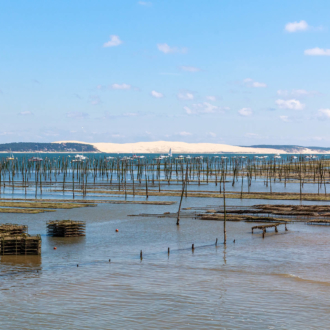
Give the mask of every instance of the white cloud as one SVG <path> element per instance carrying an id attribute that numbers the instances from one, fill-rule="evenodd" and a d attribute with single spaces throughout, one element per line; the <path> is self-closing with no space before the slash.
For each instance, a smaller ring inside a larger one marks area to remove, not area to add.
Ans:
<path id="1" fill-rule="evenodd" d="M 181 136 L 189 136 L 193 134 L 188 132 L 183 131 L 179 133 L 177 133 Z"/>
<path id="2" fill-rule="evenodd" d="M 89 116 L 87 113 L 76 111 L 69 111 L 71 112 L 67 112 L 66 115 L 68 118 L 72 118 L 81 119 L 85 118 Z"/>
<path id="3" fill-rule="evenodd" d="M 301 110 L 306 106 L 300 102 L 301 101 L 295 99 L 287 100 L 286 100 L 279 99 L 275 102 L 279 108 L 284 109 L 299 110 Z"/>
<path id="4" fill-rule="evenodd" d="M 268 84 L 259 82 L 252 80 L 254 79 L 248 78 L 247 78 L 243 80 L 243 82 L 246 86 L 256 88 L 265 88 L 268 86 L 266 85 Z"/>
<path id="5" fill-rule="evenodd" d="M 194 94 L 190 92 L 181 92 L 177 94 L 178 99 L 183 100 L 193 100 L 194 98 Z"/>
<path id="6" fill-rule="evenodd" d="M 203 103 L 204 109 L 204 113 L 214 113 L 217 108 L 218 110 L 218 107 L 211 104 L 207 102 L 205 102 Z"/>
<path id="7" fill-rule="evenodd" d="M 202 102 L 204 103 L 196 103 L 191 105 L 191 107 L 188 107 L 186 106 L 182 108 L 185 110 L 186 114 L 191 115 L 207 114 L 218 113 L 216 112 L 221 113 L 224 111 L 217 106 L 215 106 L 207 102 Z"/>
<path id="8" fill-rule="evenodd" d="M 253 82 L 252 85 L 253 87 L 258 88 L 264 88 L 268 86 L 264 83 L 257 82 Z"/>
<path id="9" fill-rule="evenodd" d="M 150 2 L 142 1 L 138 1 L 138 4 L 142 6 L 150 6 L 153 4 Z"/>
<path id="10" fill-rule="evenodd" d="M 196 67 L 190 66 L 182 66 L 179 68 L 183 71 L 193 72 L 197 72 L 201 71 L 201 69 Z"/>
<path id="11" fill-rule="evenodd" d="M 119 37 L 120 36 L 114 35 L 110 35 L 110 40 L 104 43 L 103 46 L 104 47 L 111 47 L 118 46 L 123 43 L 122 42 Z"/>
<path id="12" fill-rule="evenodd" d="M 216 101 L 216 97 L 214 96 L 206 96 L 206 99 L 210 101 Z"/>
<path id="13" fill-rule="evenodd" d="M 309 91 L 302 89 L 294 89 L 290 91 L 286 90 L 278 90 L 277 93 L 280 96 L 286 96 L 301 97 L 312 97 L 320 94 L 319 92 L 315 91 Z"/>
<path id="14" fill-rule="evenodd" d="M 168 44 L 164 43 L 162 44 L 157 44 L 157 46 L 158 50 L 166 54 L 173 53 L 186 53 L 187 51 L 187 49 L 186 48 L 170 47 Z"/>
<path id="15" fill-rule="evenodd" d="M 17 114 L 19 115 L 24 116 L 28 116 L 35 115 L 30 111 L 23 111 L 19 113 Z"/>
<path id="16" fill-rule="evenodd" d="M 330 109 L 322 109 L 318 110 L 318 116 L 321 118 L 330 119 Z"/>
<path id="17" fill-rule="evenodd" d="M 304 51 L 305 56 L 306 55 L 313 56 L 330 56 L 330 49 L 323 49 L 316 47 L 317 48 L 308 49 Z"/>
<path id="18" fill-rule="evenodd" d="M 287 96 L 291 93 L 287 90 L 278 90 L 277 93 L 277 95 L 282 96 Z"/>
<path id="19" fill-rule="evenodd" d="M 290 122 L 289 117 L 284 115 L 280 116 L 279 115 L 280 120 L 282 120 L 284 122 Z"/>
<path id="20" fill-rule="evenodd" d="M 126 137 L 124 135 L 116 134 L 114 134 L 110 135 L 114 138 L 121 138 Z"/>
<path id="21" fill-rule="evenodd" d="M 164 96 L 162 93 L 154 91 L 152 91 L 151 94 L 153 97 L 158 98 L 163 98 Z"/>
<path id="22" fill-rule="evenodd" d="M 252 110 L 249 108 L 243 108 L 239 110 L 238 113 L 242 116 L 251 116 L 252 114 Z"/>
<path id="23" fill-rule="evenodd" d="M 120 84 L 114 83 L 116 84 L 112 84 L 111 87 L 112 89 L 123 90 L 128 90 L 132 88 L 132 86 L 128 84 L 122 83 L 124 84 Z"/>
<path id="24" fill-rule="evenodd" d="M 189 107 L 185 106 L 183 109 L 185 110 L 188 115 L 190 115 L 194 113 L 193 110 L 192 111 Z"/>
<path id="25" fill-rule="evenodd" d="M 306 21 L 302 20 L 299 22 L 290 22 L 285 25 L 285 29 L 286 31 L 291 33 L 301 31 L 305 31 L 309 29 L 310 28 Z"/>

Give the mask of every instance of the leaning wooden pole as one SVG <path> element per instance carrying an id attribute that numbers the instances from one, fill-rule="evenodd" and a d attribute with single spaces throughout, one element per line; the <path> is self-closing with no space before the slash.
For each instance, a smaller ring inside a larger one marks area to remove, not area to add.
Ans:
<path id="1" fill-rule="evenodd" d="M 223 228 L 224 230 L 224 244 L 226 244 L 226 206 L 225 189 L 225 173 L 224 171 L 223 178 L 223 197 L 224 213 L 224 224 Z"/>
<path id="2" fill-rule="evenodd" d="M 175 224 L 179 225 L 180 219 L 180 213 L 182 201 L 184 193 L 185 187 L 186 187 L 186 183 L 188 176 L 188 164 L 187 162 L 186 169 L 186 174 L 185 181 L 183 183 L 181 196 L 179 206 L 177 219 L 177 223 Z"/>

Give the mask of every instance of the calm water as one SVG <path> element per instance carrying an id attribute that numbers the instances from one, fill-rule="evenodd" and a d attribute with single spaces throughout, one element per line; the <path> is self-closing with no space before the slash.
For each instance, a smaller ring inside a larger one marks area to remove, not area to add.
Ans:
<path id="1" fill-rule="evenodd" d="M 24 214 L 0 214 L 0 223 L 12 222 L 29 225 L 29 234 L 42 234 L 42 256 L 0 257 L 0 329 L 329 329 L 330 295 L 330 227 L 310 226 L 303 224 L 290 224 L 286 233 L 280 226 L 278 235 L 269 230 L 265 239 L 261 239 L 261 234 L 251 234 L 251 222 L 227 223 L 228 245 L 215 247 L 214 243 L 216 238 L 222 241 L 223 222 L 182 219 L 178 228 L 175 219 L 131 217 L 128 214 L 175 212 L 179 205 L 162 206 L 100 204 L 96 207 L 66 210 L 34 215 Z M 87 226 L 87 237 L 70 239 L 52 238 L 46 236 L 46 221 L 53 219 L 68 219 L 86 220 Z M 222 200 L 199 198 L 187 198 L 182 207 L 191 207 L 222 204 Z M 228 205 L 249 205 L 272 202 L 259 200 L 228 200 Z M 252 184 L 252 189 L 269 191 L 261 180 Z M 272 191 L 283 191 L 285 184 L 275 183 Z M 286 191 L 299 191 L 299 185 L 289 184 Z M 317 186 L 310 184 L 304 186 L 304 191 L 315 191 Z M 212 185 L 198 187 L 194 185 L 191 189 L 218 189 Z M 44 189 L 43 198 L 53 197 L 55 193 Z M 12 191 L 6 188 L 1 197 L 11 197 Z M 22 197 L 24 193 L 15 189 L 14 197 Z M 57 197 L 69 198 L 70 194 L 57 193 Z M 229 190 L 240 190 L 240 181 L 235 188 L 228 185 Z M 179 200 L 172 197 L 163 197 L 162 200 Z M 274 201 L 274 203 L 296 203 L 291 201 Z M 34 193 L 32 189 L 27 197 L 33 197 Z M 191 243 L 195 243 L 195 251 L 191 250 Z M 138 257 L 143 249 L 143 261 Z M 166 250 L 169 246 L 171 250 L 169 257 Z M 134 199 L 145 199 L 141 196 Z"/>
<path id="2" fill-rule="evenodd" d="M 177 210 L 177 205 L 167 206 L 123 205 L 101 204 L 94 208 L 60 210 L 54 213 L 30 215 L 1 214 L 1 222 L 12 222 L 28 224 L 30 234 L 43 233 L 42 257 L 1 257 L 0 270 L 0 303 L 2 315 L 0 322 L 0 329 L 312 329 L 329 328 L 330 294 L 330 246 L 328 228 L 295 224 L 289 225 L 288 233 L 279 228 L 279 234 L 268 233 L 264 241 L 259 234 L 250 235 L 251 223 L 228 223 L 228 243 L 226 247 L 220 244 L 217 248 L 213 245 L 216 238 L 222 239 L 222 222 L 182 219 L 179 229 L 173 219 L 130 217 L 126 215 L 145 212 L 158 213 Z M 44 235 L 46 220 L 63 218 L 81 219 L 87 221 L 87 234 L 86 238 L 70 239 L 51 238 Z M 184 206 L 205 205 L 205 199 L 189 198 Z M 138 258 L 141 248 L 143 252 L 143 262 Z M 209 204 L 215 204 L 219 201 L 208 199 Z M 193 242 L 196 247 L 194 253 L 190 250 Z M 167 247 L 171 248 L 170 256 L 167 255 Z M 261 201 L 248 201 L 249 204 Z"/>

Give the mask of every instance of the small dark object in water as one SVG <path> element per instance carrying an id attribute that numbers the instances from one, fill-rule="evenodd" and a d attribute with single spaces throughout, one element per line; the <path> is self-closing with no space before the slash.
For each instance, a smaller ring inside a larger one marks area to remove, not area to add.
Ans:
<path id="1" fill-rule="evenodd" d="M 77 267 L 79 267 L 79 264 L 77 264 Z"/>
<path id="2" fill-rule="evenodd" d="M 235 239 L 234 238 L 233 243 L 235 243 Z"/>
<path id="3" fill-rule="evenodd" d="M 109 262 L 111 262 L 111 259 L 109 259 Z"/>

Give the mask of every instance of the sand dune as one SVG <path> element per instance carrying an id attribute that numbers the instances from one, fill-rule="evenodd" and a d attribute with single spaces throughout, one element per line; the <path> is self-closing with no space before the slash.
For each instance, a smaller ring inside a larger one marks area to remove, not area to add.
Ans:
<path id="1" fill-rule="evenodd" d="M 54 143 L 81 143 L 93 145 L 96 148 L 101 152 L 112 153 L 161 153 L 167 154 L 170 148 L 172 149 L 172 153 L 176 154 L 215 153 L 237 153 L 270 154 L 274 154 L 278 153 L 285 154 L 286 152 L 282 150 L 274 149 L 241 147 L 222 144 L 204 143 L 194 143 L 176 142 L 166 141 L 148 142 L 126 143 L 122 144 L 112 143 L 88 143 L 77 141 L 58 141 Z"/>

